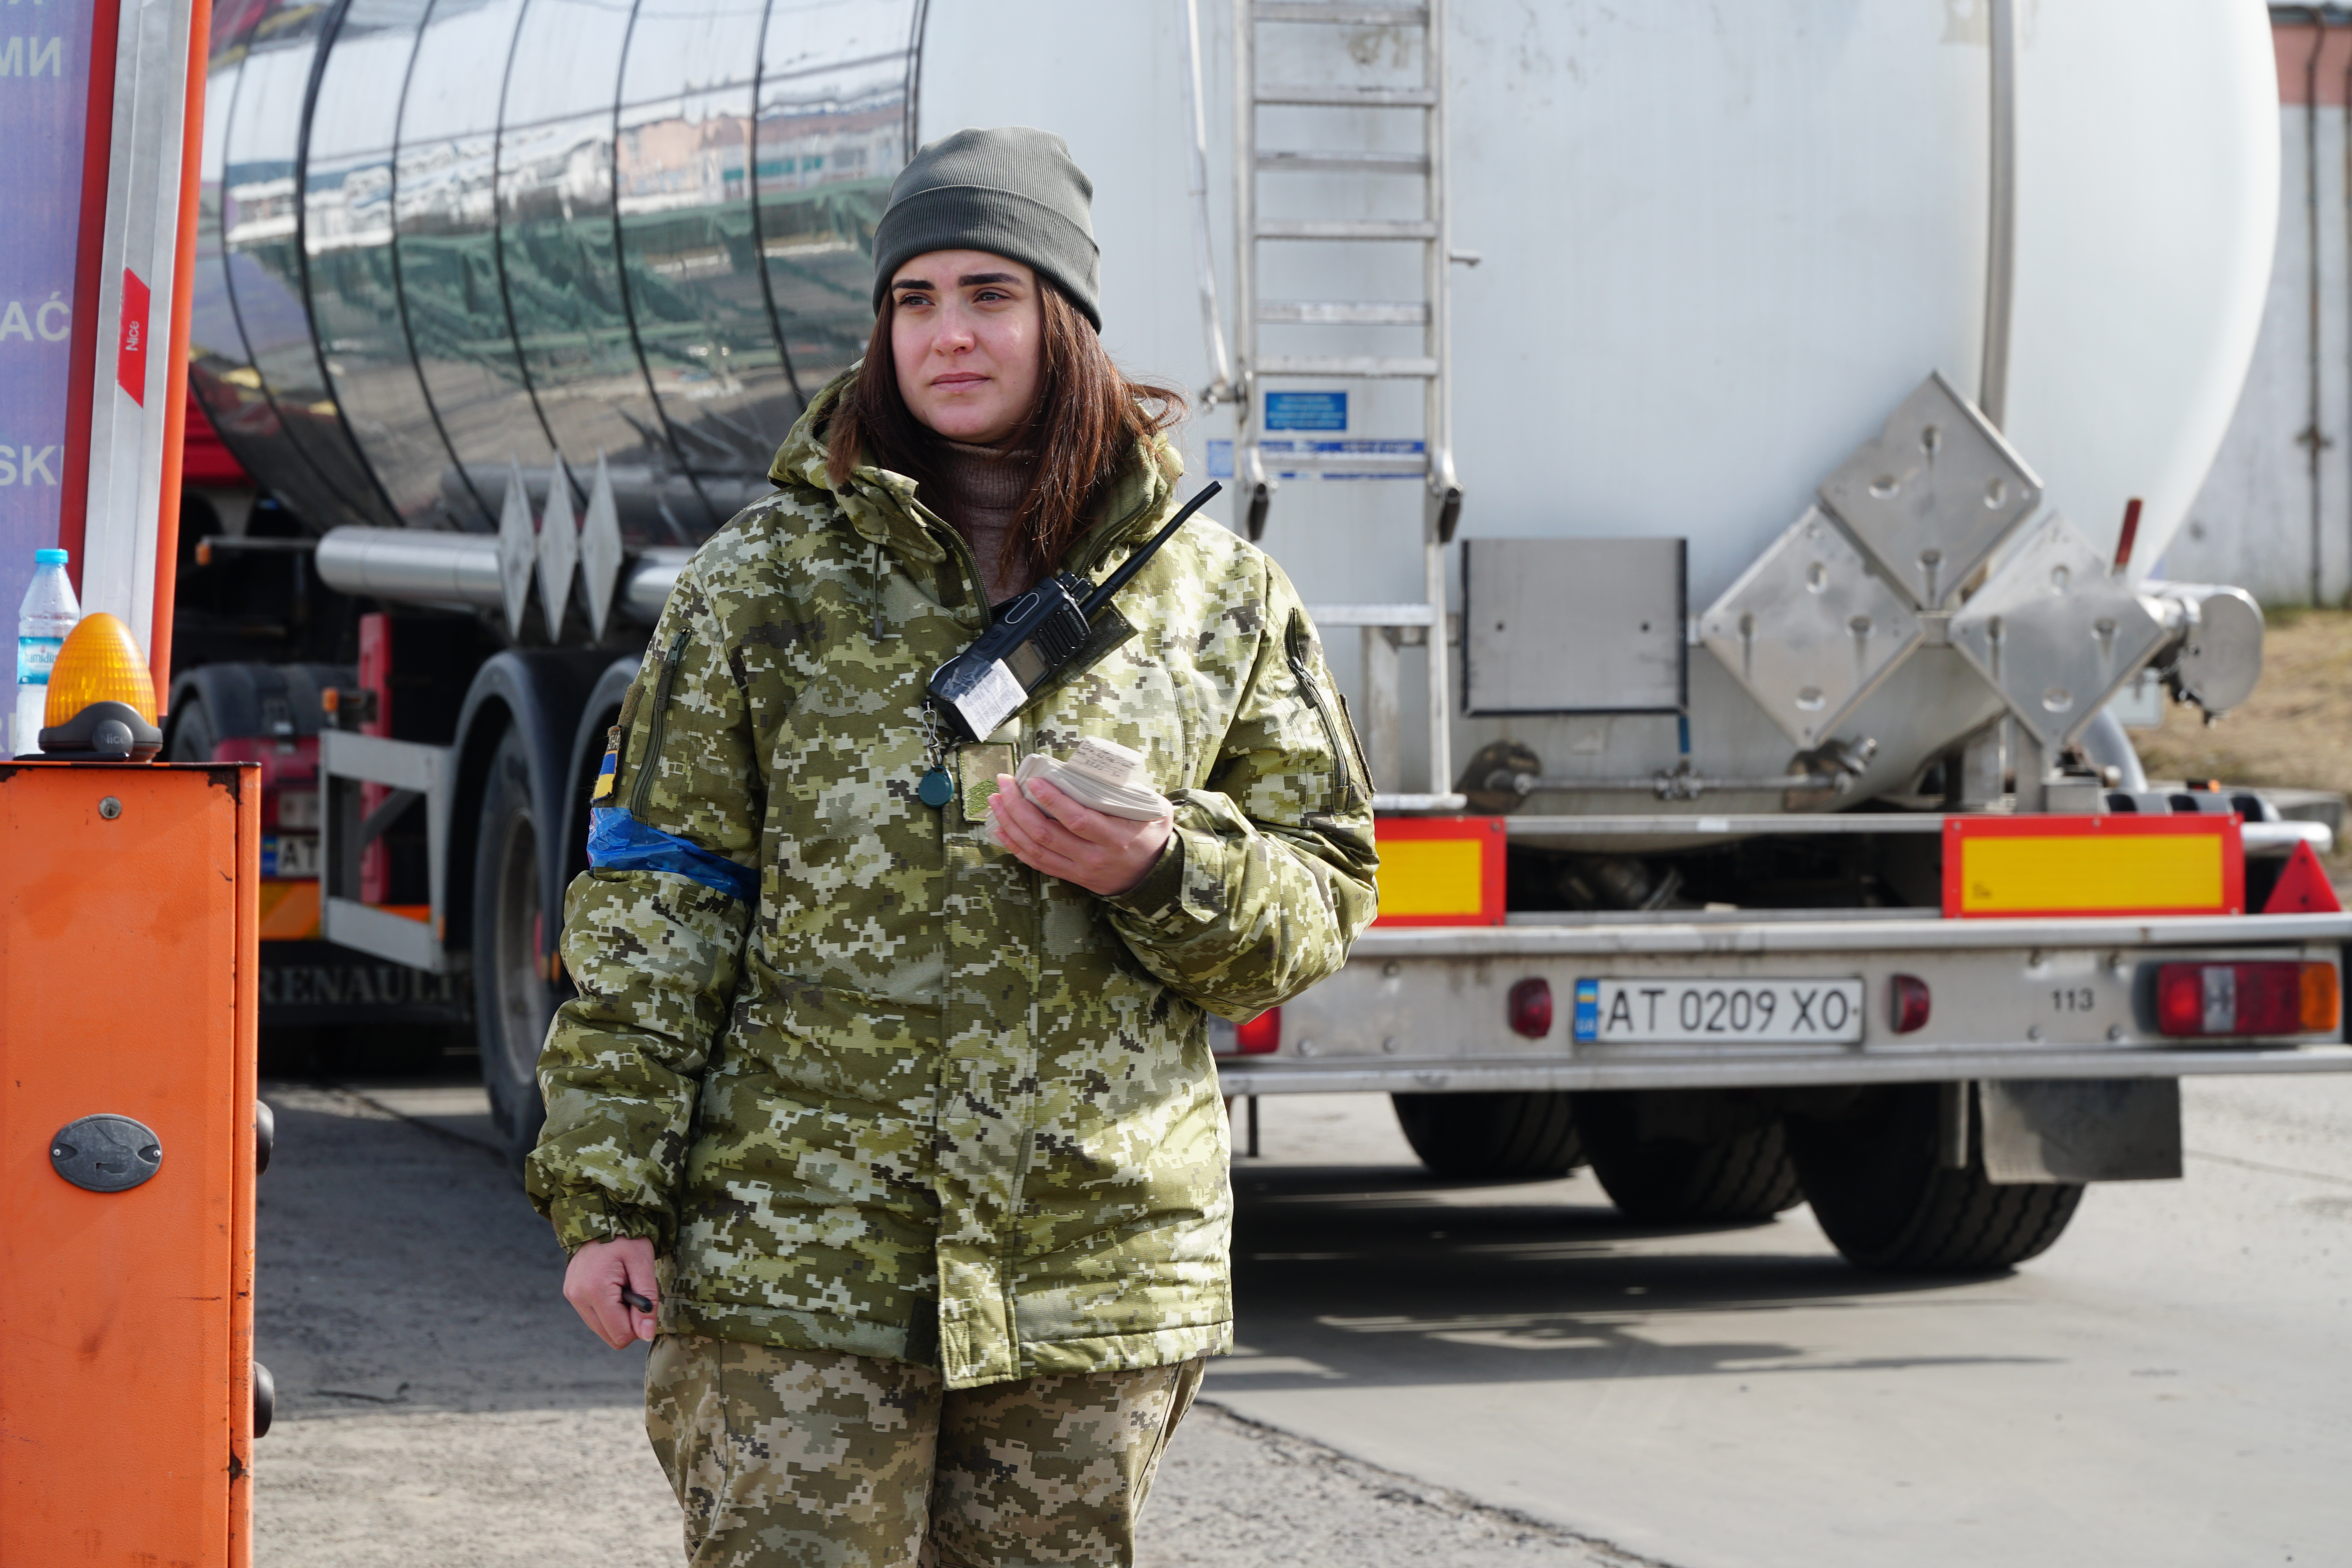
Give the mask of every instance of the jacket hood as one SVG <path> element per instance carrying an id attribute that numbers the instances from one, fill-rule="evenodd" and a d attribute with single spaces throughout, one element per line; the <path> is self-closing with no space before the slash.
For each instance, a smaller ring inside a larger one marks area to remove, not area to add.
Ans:
<path id="1" fill-rule="evenodd" d="M 824 431 L 858 366 L 854 364 L 816 393 L 776 453 L 767 475 L 780 489 L 812 489 L 832 494 L 851 528 L 868 542 L 887 545 L 908 559 L 929 563 L 942 560 L 948 552 L 929 528 L 950 526 L 918 500 L 915 479 L 870 463 L 860 462 L 839 487 L 830 480 Z M 1162 433 L 1139 442 L 1137 460 L 1128 465 L 1108 492 L 1099 516 L 1071 549 L 1065 567 L 1088 566 L 1130 534 L 1167 515 L 1172 509 L 1176 480 L 1184 471 L 1181 455 Z"/>

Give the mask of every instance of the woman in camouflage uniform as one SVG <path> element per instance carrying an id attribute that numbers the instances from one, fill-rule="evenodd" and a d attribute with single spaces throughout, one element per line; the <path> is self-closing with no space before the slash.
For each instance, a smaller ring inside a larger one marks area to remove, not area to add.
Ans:
<path id="1" fill-rule="evenodd" d="M 898 180 L 876 233 L 877 324 L 865 361 L 814 398 L 770 470 L 780 490 L 721 529 L 681 574 L 613 734 L 585 872 L 568 893 L 562 957 L 579 994 L 559 1012 L 540 1065 L 548 1116 L 527 1180 L 572 1257 L 565 1293 L 608 1343 L 649 1340 L 648 1430 L 683 1503 L 695 1564 L 1127 1563 L 1152 1469 L 1210 1355 L 1230 1348 L 1228 1136 L 1204 1025 L 1274 1007 L 1336 969 L 1375 909 L 1369 783 L 1310 622 L 1285 574 L 1259 551 L 1208 522 L 1182 528 L 1119 595 L 1075 665 L 982 743 L 950 745 L 925 710 L 926 680 L 1045 571 L 1104 577 L 1173 513 L 1181 462 L 1160 432 L 1181 399 L 1123 379 L 1100 349 L 1088 184 L 1056 137 L 1013 130 L 962 133 L 924 150 Z M 1065 755 L 1087 736 L 1135 747 L 1171 811 L 1139 824 L 1007 776 L 1029 751 Z"/>

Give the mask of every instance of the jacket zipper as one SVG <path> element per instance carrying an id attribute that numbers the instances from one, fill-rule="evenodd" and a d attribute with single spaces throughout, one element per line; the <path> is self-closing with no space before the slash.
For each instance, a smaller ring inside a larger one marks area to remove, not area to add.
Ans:
<path id="1" fill-rule="evenodd" d="M 1100 528 L 1080 542 L 1080 551 L 1063 568 L 1076 575 L 1087 577 L 1107 554 L 1136 531 L 1134 525 L 1149 510 L 1149 502 L 1117 521 Z"/>
<path id="2" fill-rule="evenodd" d="M 1080 542 L 1080 552 L 1066 562 L 1061 570 L 1085 578 L 1109 550 L 1124 541 L 1136 521 L 1149 510 L 1148 503 L 1118 521 L 1099 527 Z M 965 567 L 967 579 L 980 605 L 984 629 L 993 624 L 993 611 L 974 555 L 960 531 L 942 519 L 939 527 L 929 531 L 941 539 Z"/>
<path id="3" fill-rule="evenodd" d="M 993 624 L 993 607 L 990 602 L 988 590 L 977 564 L 977 559 L 961 535 L 952 525 L 944 524 L 939 531 L 950 550 L 960 560 L 965 571 L 968 584 L 979 605 L 983 631 Z"/>
<path id="4" fill-rule="evenodd" d="M 639 764 L 639 772 L 631 792 L 628 809 L 630 816 L 641 822 L 666 739 L 667 712 L 684 649 L 691 633 L 683 627 L 675 635 L 666 653 L 655 691 L 655 707 L 649 720 L 647 742 Z"/>
<path id="5" fill-rule="evenodd" d="M 1299 615 L 1294 611 L 1285 637 L 1288 665 L 1321 721 L 1338 768 L 1342 806 L 1352 805 L 1365 795 L 1357 779 L 1351 726 L 1342 724 L 1335 716 L 1319 683 L 1315 679 L 1305 658 L 1304 624 Z"/>

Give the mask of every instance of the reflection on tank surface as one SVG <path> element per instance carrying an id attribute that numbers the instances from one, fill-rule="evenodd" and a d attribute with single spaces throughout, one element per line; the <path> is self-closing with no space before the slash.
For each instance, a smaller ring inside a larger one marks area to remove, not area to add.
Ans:
<path id="1" fill-rule="evenodd" d="M 207 93 L 205 157 L 226 173 L 205 206 L 207 262 L 198 269 L 196 363 L 201 372 L 221 360 L 222 381 L 239 389 L 233 397 L 207 396 L 208 412 L 242 458 L 248 444 L 257 455 L 247 463 L 299 511 L 340 521 L 385 522 L 393 520 L 364 459 L 351 440 L 317 351 L 302 300 L 297 159 L 292 155 L 326 12 L 315 6 L 251 13 L 241 47 L 215 73 Z M 202 298 L 215 287 L 222 296 L 216 303 Z"/>
<path id="2" fill-rule="evenodd" d="M 562 458 L 577 491 L 602 457 L 609 465 L 625 537 L 633 547 L 696 542 L 762 492 L 771 454 L 811 394 L 860 354 L 868 329 L 872 227 L 908 146 L 921 0 L 355 0 L 305 7 L 253 0 L 217 11 L 211 57 L 194 355 L 196 389 L 233 451 L 315 529 L 349 523 L 494 531 L 512 469 L 540 496 Z"/>

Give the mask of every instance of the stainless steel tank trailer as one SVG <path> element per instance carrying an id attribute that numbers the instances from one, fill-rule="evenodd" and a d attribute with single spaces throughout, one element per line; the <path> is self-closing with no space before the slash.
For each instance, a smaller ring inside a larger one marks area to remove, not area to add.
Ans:
<path id="1" fill-rule="evenodd" d="M 600 737 L 680 562 L 744 501 L 807 395 L 862 351 L 872 218 L 908 147 L 966 124 L 1031 122 L 1063 134 L 1097 183 L 1108 342 L 1124 363 L 1202 391 L 1182 444 L 1306 592 L 1352 698 L 1379 786 L 1388 912 L 1342 974 L 1273 1016 L 1215 1026 L 1234 1095 L 1387 1091 L 1417 1152 L 1449 1176 L 1555 1175 L 1588 1160 L 1628 1213 L 1675 1221 L 1761 1217 L 1806 1197 L 1838 1247 L 1873 1267 L 2000 1267 L 2050 1245 L 2090 1181 L 2178 1174 L 2181 1074 L 2342 1069 L 2340 912 L 2253 914 L 2295 849 L 2330 839 L 2257 791 L 2152 789 L 2114 706 L 2161 691 L 2219 716 L 2244 700 L 2261 671 L 2262 613 L 2236 588 L 2164 582 L 2154 569 L 2195 502 L 2242 384 L 2271 272 L 2279 129 L 2268 16 L 2258 4 L 1884 6 L 1401 3 L 1022 0 L 982 9 L 903 0 L 617 8 L 590 0 L 403 1 L 221 13 L 208 97 L 195 380 L 205 408 L 261 494 L 213 491 L 219 573 L 291 550 L 365 620 L 359 667 L 226 659 L 189 671 L 172 707 L 179 747 L 288 746 L 278 825 L 295 887 L 314 829 L 313 926 L 287 933 L 471 987 L 486 1080 L 517 1148 L 536 1126 L 530 1065 L 562 981 L 552 931 Z M 1978 919 L 1946 896 L 1959 828 L 2069 823 L 2098 885 Z M 2192 914 L 2117 901 L 2172 855 L 2111 825 L 2213 819 Z"/>

